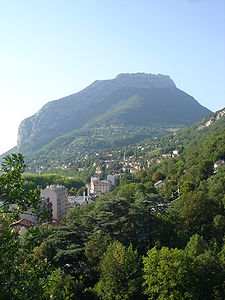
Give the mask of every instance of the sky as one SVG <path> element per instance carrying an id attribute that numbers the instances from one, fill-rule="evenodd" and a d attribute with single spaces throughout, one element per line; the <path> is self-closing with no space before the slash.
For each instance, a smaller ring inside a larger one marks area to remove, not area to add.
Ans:
<path id="1" fill-rule="evenodd" d="M 8 150 L 16 145 L 18 127 L 21 121 L 37 112 L 45 103 L 77 92 L 96 80 L 111 79 L 122 73 L 129 73 L 142 72 L 156 74 L 160 73 L 169 75 L 178 87 L 191 95 L 202 104 L 213 111 L 223 108 L 225 104 L 225 0 L 37 0 L 0 0 L 0 154 Z"/>

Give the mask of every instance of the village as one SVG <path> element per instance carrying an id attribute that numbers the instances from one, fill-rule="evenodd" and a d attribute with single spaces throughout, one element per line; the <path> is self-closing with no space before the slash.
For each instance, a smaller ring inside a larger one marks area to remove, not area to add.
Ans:
<path id="1" fill-rule="evenodd" d="M 41 220 L 39 215 L 33 212 L 31 208 L 21 214 L 19 220 L 11 224 L 14 229 L 22 235 L 31 227 L 37 224 L 50 223 L 57 226 L 66 216 L 69 208 L 82 206 L 93 202 L 99 197 L 111 191 L 119 186 L 120 180 L 125 174 L 134 174 L 140 171 L 144 171 L 156 166 L 164 163 L 165 167 L 165 178 L 167 174 L 167 160 L 171 158 L 175 159 L 179 157 L 181 148 L 177 139 L 174 144 L 178 145 L 178 149 L 170 147 L 170 152 L 161 151 L 159 140 L 158 142 L 156 136 L 154 141 L 150 143 L 144 143 L 127 148 L 106 150 L 101 152 L 95 152 L 91 154 L 80 155 L 75 161 L 59 166 L 55 166 L 53 170 L 67 171 L 71 169 L 79 176 L 87 170 L 91 169 L 88 178 L 90 179 L 86 184 L 82 195 L 69 195 L 65 186 L 57 184 L 47 186 L 40 191 L 41 206 L 46 212 L 45 218 Z M 206 122 L 198 127 L 198 131 L 211 125 L 225 114 L 225 110 L 222 110 L 215 118 L 211 118 Z M 220 168 L 225 166 L 225 161 L 221 159 L 214 162 L 214 174 Z M 164 178 L 154 182 L 154 189 L 159 189 L 166 183 Z M 171 196 L 171 200 L 179 198 L 179 186 L 176 192 Z M 36 171 L 41 174 L 43 170 L 48 171 L 47 167 L 41 166 Z M 173 137 L 177 134 L 173 132 Z M 4 204 L 0 202 L 0 207 Z M 162 202 L 159 206 L 164 206 Z"/>
<path id="2" fill-rule="evenodd" d="M 50 223 L 57 226 L 65 217 L 70 207 L 75 207 L 88 204 L 93 202 L 100 196 L 112 191 L 115 187 L 119 185 L 120 179 L 125 173 L 133 174 L 141 170 L 144 170 L 151 167 L 151 165 L 156 163 L 159 164 L 169 157 L 173 157 L 175 158 L 179 156 L 178 150 L 174 150 L 171 154 L 165 154 L 156 158 L 152 158 L 144 162 L 144 158 L 143 154 L 147 149 L 143 146 L 138 146 L 135 155 L 129 155 L 124 154 L 122 158 L 115 164 L 116 158 L 121 155 L 121 150 L 111 152 L 106 154 L 107 159 L 105 160 L 99 166 L 99 153 L 95 153 L 95 155 L 98 159 L 93 162 L 94 172 L 93 176 L 90 177 L 90 181 L 86 185 L 83 195 L 79 196 L 69 196 L 66 188 L 61 185 L 50 185 L 40 191 L 41 205 L 42 209 L 46 210 L 46 215 L 45 219 L 40 220 L 40 216 L 32 212 L 32 208 L 20 215 L 20 219 L 12 224 L 11 225 L 14 229 L 22 235 L 24 235 L 29 228 L 37 224 L 46 223 Z M 153 185 L 157 189 L 163 186 L 164 182 L 163 180 L 159 180 Z M 111 174 L 105 172 L 105 178 L 103 180 L 102 177 L 104 170 L 112 170 Z M 84 169 L 80 168 L 77 172 L 80 172 Z M 85 160 L 89 159 L 88 158 L 87 154 L 84 159 Z M 113 169 L 115 165 L 118 167 Z M 119 170 L 119 173 L 114 173 Z"/>

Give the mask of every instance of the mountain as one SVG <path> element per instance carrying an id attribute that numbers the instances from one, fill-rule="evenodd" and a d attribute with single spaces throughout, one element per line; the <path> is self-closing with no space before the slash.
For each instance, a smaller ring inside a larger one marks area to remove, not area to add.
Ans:
<path id="1" fill-rule="evenodd" d="M 104 145 L 105 136 L 114 135 L 115 141 L 119 131 L 121 139 L 124 132 L 128 132 L 128 141 L 124 143 L 129 143 L 138 128 L 140 138 L 143 138 L 140 128 L 144 128 L 144 131 L 151 131 L 155 128 L 181 127 L 199 121 L 205 116 L 211 113 L 208 109 L 200 105 L 193 97 L 178 89 L 169 76 L 140 73 L 135 74 L 120 74 L 116 78 L 109 80 L 98 80 L 80 92 L 71 95 L 48 103 L 41 108 L 37 113 L 21 122 L 18 133 L 18 141 L 17 150 L 26 153 L 32 153 L 36 151 L 42 151 L 43 147 L 48 149 L 59 144 L 62 145 L 85 143 L 86 138 L 92 139 L 94 132 L 97 137 L 102 136 Z"/>

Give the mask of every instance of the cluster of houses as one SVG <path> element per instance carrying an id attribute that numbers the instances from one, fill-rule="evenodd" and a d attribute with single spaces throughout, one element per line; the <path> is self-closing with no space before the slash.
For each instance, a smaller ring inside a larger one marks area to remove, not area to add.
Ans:
<path id="1" fill-rule="evenodd" d="M 57 225 L 66 215 L 69 207 L 80 206 L 94 201 L 99 195 L 104 194 L 111 191 L 115 186 L 121 175 L 122 174 L 115 174 L 113 175 L 109 174 L 106 180 L 101 180 L 99 175 L 92 176 L 90 182 L 86 187 L 86 191 L 83 192 L 83 196 L 75 197 L 76 196 L 68 197 L 67 190 L 65 186 L 59 185 L 52 185 L 48 186 L 44 189 L 41 189 L 40 195 L 41 199 L 41 204 L 42 208 L 45 208 L 46 214 L 46 218 L 41 222 L 46 222 Z M 11 225 L 15 230 L 21 234 L 24 234 L 28 229 L 36 224 L 40 224 L 39 216 L 33 213 L 31 208 L 27 210 L 20 215 L 20 220 L 13 223 Z M 225 166 L 225 160 L 220 159 L 214 163 L 214 172 L 217 172 L 218 168 Z M 153 185 L 157 189 L 163 186 L 165 182 L 164 180 L 160 180 Z M 172 157 L 176 157 L 179 156 L 179 152 L 175 149 L 172 153 Z M 131 165 L 128 164 L 130 157 L 124 161 L 127 163 L 126 167 Z M 151 164 L 151 161 L 148 162 Z"/>
<path id="2" fill-rule="evenodd" d="M 133 156 L 129 156 L 131 157 L 125 158 L 123 162 L 119 162 L 120 165 L 122 165 L 122 171 L 125 172 L 127 171 L 131 173 L 135 173 L 145 167 L 142 167 L 140 161 L 137 161 L 133 160 Z M 140 155 L 139 160 L 141 160 L 144 158 L 141 156 Z"/>
<path id="3" fill-rule="evenodd" d="M 40 221 L 39 214 L 35 213 L 30 209 L 20 215 L 20 220 L 13 223 L 11 225 L 14 229 L 22 235 L 31 227 L 37 224 L 49 222 L 48 223 L 55 225 L 59 224 L 62 219 L 66 216 L 68 208 L 68 195 L 67 190 L 64 186 L 58 185 L 51 185 L 41 190 L 40 194 L 41 200 L 41 207 L 46 213 L 46 217 Z"/>
<path id="4" fill-rule="evenodd" d="M 44 189 L 41 189 L 40 195 L 41 199 L 41 208 L 46 211 L 46 216 L 44 220 L 40 221 L 38 214 L 32 212 L 32 208 L 24 212 L 20 216 L 20 220 L 13 223 L 11 225 L 14 229 L 22 235 L 31 227 L 37 224 L 49 222 L 48 223 L 55 225 L 59 224 L 60 222 L 66 215 L 69 207 L 73 206 L 77 206 L 89 203 L 95 200 L 98 195 L 107 193 L 112 190 L 115 185 L 116 181 L 120 176 L 116 174 L 114 175 L 108 175 L 106 180 L 100 180 L 100 177 L 96 175 L 91 177 L 90 185 L 87 185 L 87 194 L 84 192 L 83 196 L 77 197 L 68 197 L 67 188 L 61 185 L 52 185 L 48 186 Z"/>
<path id="5" fill-rule="evenodd" d="M 215 117 L 210 117 L 210 119 L 204 123 L 199 126 L 198 129 L 199 130 L 200 130 L 213 124 L 217 121 L 222 117 L 225 116 L 225 109 L 222 110 L 216 113 Z"/>
<path id="6" fill-rule="evenodd" d="M 73 196 L 69 197 L 69 206 L 78 206 L 92 202 L 100 195 L 109 192 L 115 187 L 117 180 L 119 180 L 121 174 L 117 174 L 111 175 L 112 174 L 108 175 L 106 180 L 101 180 L 99 175 L 95 175 L 91 177 L 91 179 L 90 184 L 86 186 L 87 192 L 83 191 L 83 196 L 77 196 L 79 197 Z"/>

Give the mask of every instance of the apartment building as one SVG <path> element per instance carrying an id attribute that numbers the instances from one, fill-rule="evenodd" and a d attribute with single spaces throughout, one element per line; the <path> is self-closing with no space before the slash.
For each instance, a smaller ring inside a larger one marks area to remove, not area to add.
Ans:
<path id="1" fill-rule="evenodd" d="M 40 196 L 47 199 L 48 201 L 52 203 L 52 219 L 58 222 L 65 216 L 66 216 L 68 207 L 68 195 L 66 187 L 59 185 L 51 185 L 49 186 L 48 186 L 44 189 L 41 190 L 41 192 Z"/>
<path id="2" fill-rule="evenodd" d="M 99 176 L 92 176 L 91 179 L 90 189 L 90 193 L 95 194 L 96 194 L 102 193 L 103 194 L 110 191 L 111 189 L 111 182 L 107 180 L 100 180 Z"/>

